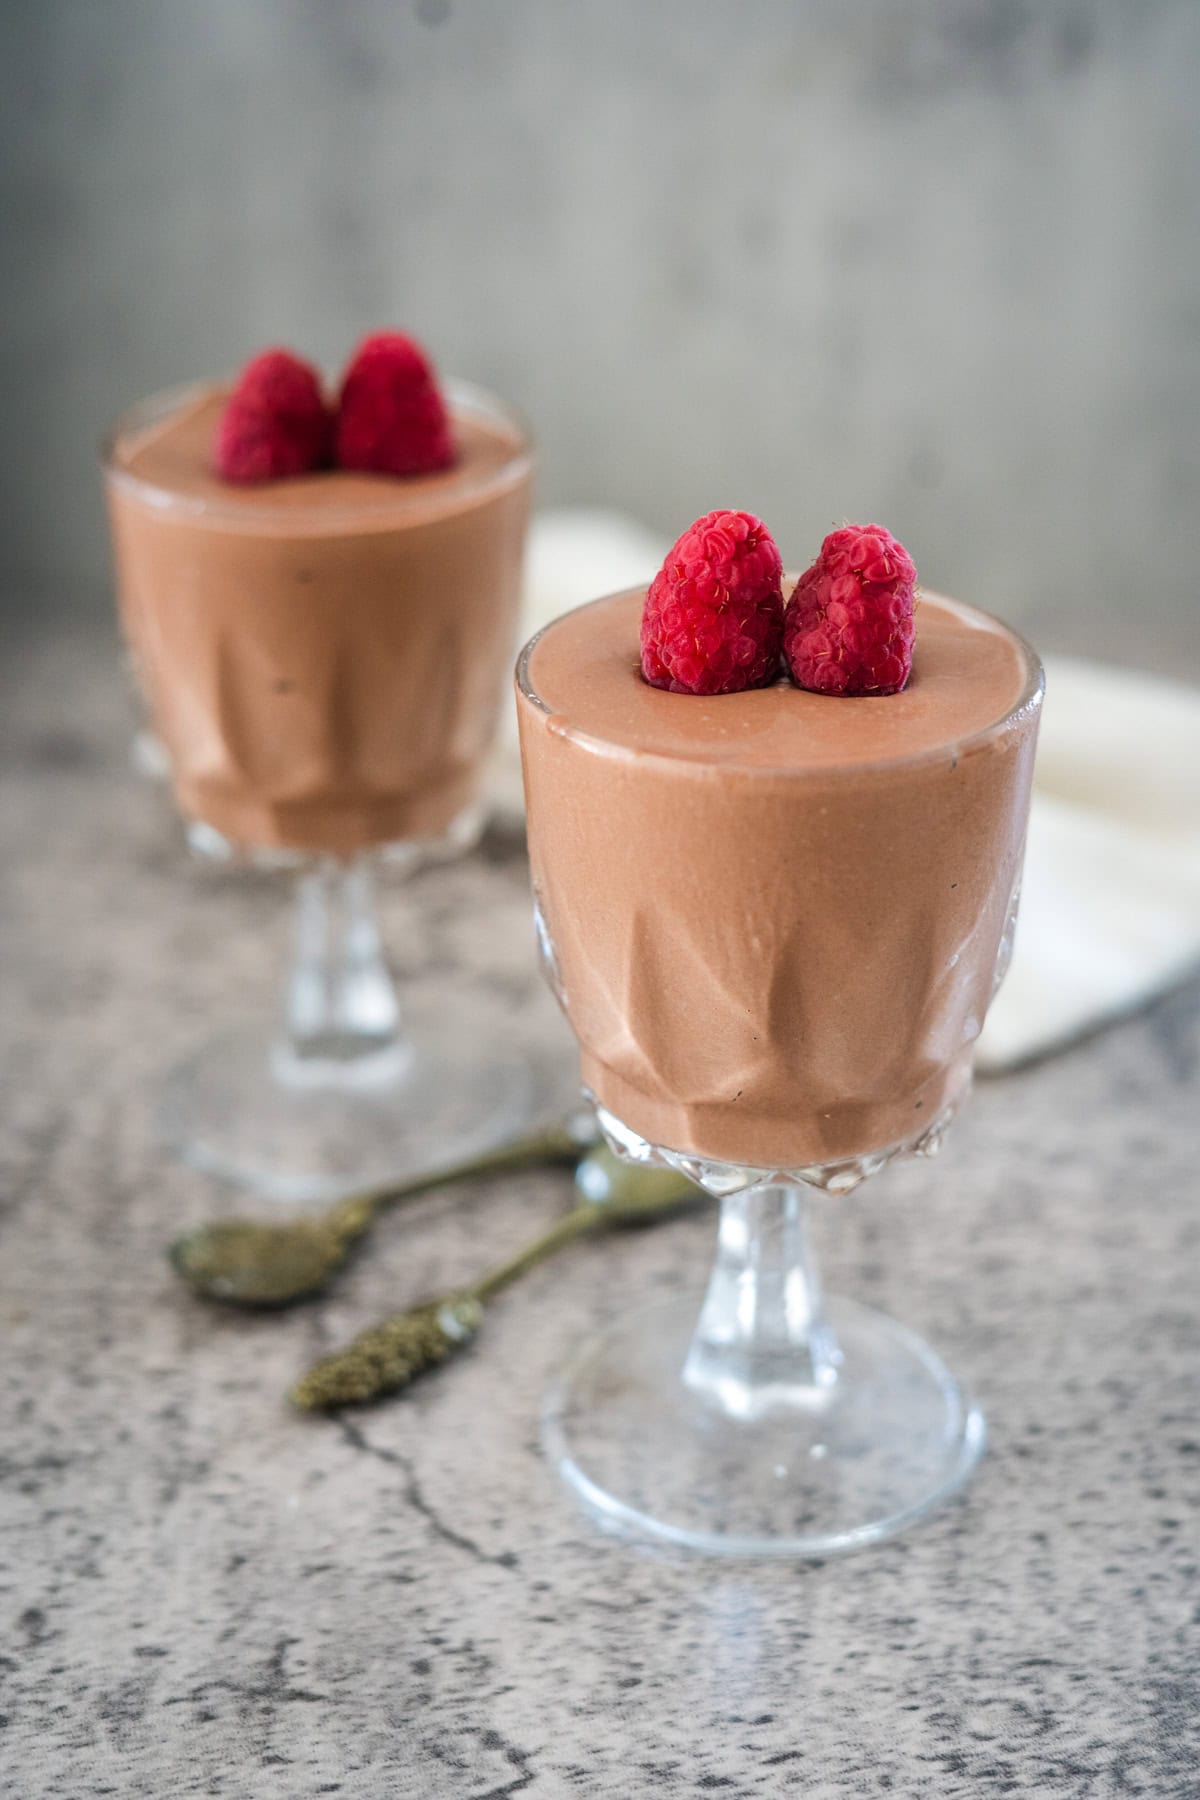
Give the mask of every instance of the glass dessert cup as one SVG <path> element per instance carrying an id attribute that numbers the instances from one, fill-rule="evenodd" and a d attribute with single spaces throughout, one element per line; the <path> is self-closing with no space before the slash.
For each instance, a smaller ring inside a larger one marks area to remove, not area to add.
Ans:
<path id="1" fill-rule="evenodd" d="M 216 388 L 194 387 L 152 397 L 117 421 L 104 457 L 122 627 L 195 854 L 239 865 L 294 873 L 297 889 L 292 961 L 278 1013 L 219 1033 L 167 1077 L 159 1114 L 163 1137 L 187 1163 L 288 1204 L 302 1204 L 412 1177 L 503 1142 L 529 1122 L 535 1098 L 528 1064 L 512 1044 L 511 1009 L 464 982 L 416 992 L 401 1004 L 385 957 L 373 893 L 376 866 L 409 872 L 433 856 L 474 843 L 483 817 L 479 796 L 515 629 L 532 457 L 525 429 L 491 397 L 457 382 L 446 387 L 464 453 L 453 471 L 405 482 L 333 472 L 249 489 L 227 489 L 207 472 L 206 448 Z M 162 435 L 190 433 L 163 473 L 135 465 L 136 452 Z"/>
<path id="2" fill-rule="evenodd" d="M 896 1157 L 933 1154 L 969 1087 L 972 1043 L 1010 956 L 1042 680 L 1036 657 L 1015 636 L 1013 688 L 984 728 L 920 750 L 819 767 L 777 764 L 749 733 L 772 705 L 807 707 L 807 698 L 700 701 L 637 688 L 634 597 L 617 596 L 603 606 L 629 641 L 613 663 L 598 627 L 577 626 L 566 662 L 537 664 L 538 637 L 523 652 L 517 671 L 539 951 L 543 972 L 580 1041 L 585 1083 L 617 1154 L 681 1169 L 721 1202 L 715 1258 L 706 1293 L 658 1301 L 613 1322 L 579 1348 L 549 1389 L 542 1418 L 549 1459 L 597 1520 L 613 1531 L 712 1555 L 817 1558 L 876 1544 L 926 1515 L 965 1484 L 985 1448 L 983 1414 L 933 1350 L 904 1326 L 857 1302 L 823 1297 L 805 1215 L 807 1194 L 845 1195 Z M 635 873 L 579 924 L 596 871 L 612 866 L 618 844 Z M 877 819 L 911 824 L 911 847 L 892 834 L 879 860 Z M 955 630 L 985 617 L 937 600 Z M 831 895 L 857 895 L 829 926 Z M 897 1132 L 877 1127 L 903 1110 L 909 1123 Z M 867 728 L 843 709 L 835 729 Z M 671 748 L 676 721 L 689 742 Z M 938 699 L 932 666 L 924 690 Z"/>

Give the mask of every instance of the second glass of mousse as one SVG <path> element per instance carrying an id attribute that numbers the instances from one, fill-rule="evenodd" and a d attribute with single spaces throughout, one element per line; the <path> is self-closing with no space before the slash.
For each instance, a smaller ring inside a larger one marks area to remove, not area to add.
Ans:
<path id="1" fill-rule="evenodd" d="M 504 1012 L 476 990 L 400 1007 L 382 952 L 371 893 L 371 860 L 379 852 L 416 860 L 428 844 L 472 835 L 515 633 L 533 461 L 528 433 L 511 412 L 483 391 L 451 381 L 444 408 L 454 455 L 448 466 L 412 473 L 331 466 L 331 449 L 314 469 L 237 482 L 213 468 L 214 444 L 231 401 L 230 384 L 204 383 L 152 397 L 119 420 L 106 445 L 105 472 L 120 618 L 195 849 L 300 871 L 296 950 L 282 1021 L 220 1040 L 176 1075 L 168 1094 L 165 1127 L 188 1160 L 285 1200 L 317 1199 L 356 1186 L 405 1177 L 498 1141 L 523 1123 L 529 1103 L 525 1070 L 504 1048 Z"/>
<path id="2" fill-rule="evenodd" d="M 562 1472 L 609 1522 L 705 1550 L 743 1554 L 820 1554 L 878 1540 L 919 1515 L 965 1479 L 983 1447 L 982 1419 L 932 1352 L 901 1327 L 847 1301 L 823 1304 L 802 1216 L 806 1187 L 845 1193 L 896 1155 L 932 1151 L 970 1084 L 973 1047 L 1012 945 L 1042 687 L 1038 659 L 1012 631 L 974 608 L 926 592 L 919 602 L 911 667 L 913 581 L 888 576 L 908 556 L 883 532 L 877 581 L 853 576 L 869 602 L 826 613 L 808 575 L 788 610 L 787 646 L 819 692 L 798 685 L 781 659 L 783 598 L 776 555 L 762 610 L 729 624 L 740 603 L 737 513 L 700 521 L 672 552 L 655 587 L 604 598 L 553 623 L 524 649 L 517 674 L 535 912 L 545 972 L 579 1041 L 583 1079 L 613 1145 L 627 1156 L 679 1166 L 723 1200 L 718 1253 L 704 1308 L 675 1299 L 618 1324 L 583 1350 L 548 1402 L 548 1440 Z M 874 605 L 884 618 L 878 664 L 897 686 L 846 688 L 839 656 L 871 643 Z M 669 691 L 654 635 L 672 637 L 685 688 Z M 762 669 L 755 686 L 728 692 L 740 664 Z M 888 663 L 892 612 L 900 662 Z"/>

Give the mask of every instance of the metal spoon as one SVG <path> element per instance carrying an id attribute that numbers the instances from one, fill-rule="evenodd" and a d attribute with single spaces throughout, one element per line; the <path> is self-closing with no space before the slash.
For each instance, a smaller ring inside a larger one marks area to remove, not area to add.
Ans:
<path id="1" fill-rule="evenodd" d="M 321 1214 L 274 1223 L 232 1218 L 210 1222 L 176 1240 L 167 1251 L 175 1270 L 200 1296 L 232 1305 L 259 1309 L 285 1307 L 322 1292 L 345 1264 L 384 1208 L 464 1178 L 575 1160 L 599 1135 L 593 1116 L 581 1113 L 473 1158 L 411 1180 L 345 1197 Z"/>
<path id="2" fill-rule="evenodd" d="M 513 1282 L 584 1233 L 596 1228 L 649 1225 L 705 1197 L 701 1190 L 676 1171 L 622 1163 L 602 1144 L 582 1158 L 574 1179 L 579 1202 L 542 1235 L 471 1284 L 403 1311 L 360 1334 L 349 1346 L 317 1362 L 290 1390 L 289 1399 L 302 1410 L 330 1410 L 349 1403 L 370 1401 L 399 1390 L 470 1343 L 480 1327 L 486 1304 Z"/>

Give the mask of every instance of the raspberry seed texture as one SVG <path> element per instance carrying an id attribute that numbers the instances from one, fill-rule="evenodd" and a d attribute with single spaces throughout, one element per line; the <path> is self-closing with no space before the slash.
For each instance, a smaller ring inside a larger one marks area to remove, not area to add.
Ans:
<path id="1" fill-rule="evenodd" d="M 782 568 L 779 552 L 763 521 L 746 512 L 714 511 L 697 520 L 677 541 L 648 590 L 641 626 L 641 667 L 647 683 L 675 693 L 718 695 L 769 685 L 778 676 L 783 627 Z"/>
<path id="2" fill-rule="evenodd" d="M 786 608 L 783 651 L 794 681 L 802 688 L 829 695 L 890 695 L 902 690 L 910 674 L 915 628 L 916 567 L 907 551 L 884 527 L 871 524 L 844 526 L 826 536 L 817 559 L 801 577 Z"/>

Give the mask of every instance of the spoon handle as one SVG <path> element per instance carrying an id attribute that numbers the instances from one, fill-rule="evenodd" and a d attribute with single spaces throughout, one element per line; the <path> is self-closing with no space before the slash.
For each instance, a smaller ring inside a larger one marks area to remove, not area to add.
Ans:
<path id="1" fill-rule="evenodd" d="M 582 1202 L 517 1253 L 465 1287 L 392 1316 L 359 1334 L 347 1347 L 319 1361 L 289 1390 L 292 1403 L 305 1410 L 329 1410 L 351 1402 L 369 1401 L 401 1389 L 466 1346 L 477 1333 L 487 1302 L 518 1278 L 591 1229 L 604 1224 L 615 1229 L 635 1223 L 648 1224 L 671 1215 L 699 1193 L 682 1180 L 673 1191 L 665 1189 L 655 1203 L 642 1206 L 636 1214 L 614 1210 L 603 1202 Z"/>
<path id="2" fill-rule="evenodd" d="M 584 1201 L 572 1208 L 544 1233 L 470 1285 L 464 1292 L 482 1305 L 489 1301 L 523 1275 L 551 1257 L 577 1237 L 601 1223 L 606 1215 L 603 1205 Z"/>
<path id="3" fill-rule="evenodd" d="M 638 1195 L 581 1201 L 540 1236 L 470 1285 L 464 1293 L 484 1305 L 524 1274 L 552 1256 L 584 1232 L 599 1227 L 611 1230 L 655 1223 L 703 1197 L 693 1182 L 671 1170 L 641 1171 Z"/>
<path id="4" fill-rule="evenodd" d="M 400 1183 L 387 1184 L 348 1196 L 333 1204 L 326 1215 L 327 1227 L 348 1244 L 368 1230 L 380 1211 L 392 1205 L 468 1178 L 566 1161 L 574 1161 L 595 1137 L 595 1127 L 583 1113 L 558 1121 L 492 1149 Z"/>

